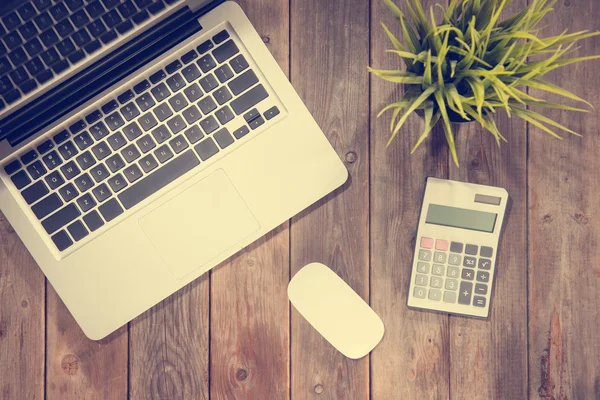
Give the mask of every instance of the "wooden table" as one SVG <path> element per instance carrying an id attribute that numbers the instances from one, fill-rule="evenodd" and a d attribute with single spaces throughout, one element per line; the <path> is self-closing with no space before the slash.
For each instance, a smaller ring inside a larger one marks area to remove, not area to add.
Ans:
<path id="1" fill-rule="evenodd" d="M 441 130 L 411 157 L 409 152 L 420 132 L 422 122 L 414 116 L 387 150 L 388 119 L 373 117 L 381 107 L 400 96 L 400 88 L 369 77 L 365 67 L 397 68 L 398 58 L 383 52 L 389 45 L 379 24 L 380 20 L 400 31 L 380 0 L 245 0 L 241 4 L 350 171 L 348 184 L 101 342 L 87 340 L 6 220 L 0 214 L 0 398 L 5 399 L 306 399 L 468 399 L 523 399 L 527 398 L 600 399 L 600 250 L 600 223 L 596 214 L 600 202 L 599 113 L 578 115 L 557 111 L 546 114 L 586 135 L 558 141 L 519 120 L 499 115 L 496 121 L 510 141 L 498 149 L 491 136 L 474 125 L 457 127 L 460 168 L 450 163 Z M 419 205 L 427 175 L 501 186 L 510 192 L 512 203 L 501 245 L 490 319 L 479 320 L 408 310 L 405 304 Z M 289 280 L 302 265 L 315 261 L 327 263 L 370 303 L 386 324 L 385 338 L 370 356 L 357 361 L 346 359 L 323 340 L 288 303 L 286 289 Z M 546 22 L 546 34 L 599 28 L 600 7 L 595 0 L 559 1 Z M 553 72 L 551 79 L 600 106 L 600 64 L 592 62 Z M 578 55 L 600 54 L 600 38 L 585 41 Z M 526 0 L 513 0 L 512 11 L 524 6 Z"/>

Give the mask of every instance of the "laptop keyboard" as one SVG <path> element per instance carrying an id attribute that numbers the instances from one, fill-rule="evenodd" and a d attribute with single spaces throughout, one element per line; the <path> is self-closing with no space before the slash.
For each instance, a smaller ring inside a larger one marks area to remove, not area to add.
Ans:
<path id="1" fill-rule="evenodd" d="M 82 63 L 89 57 L 122 36 L 126 35 L 137 26 L 145 24 L 160 16 L 170 7 L 181 0 L 33 0 L 0 18 L 0 112 L 15 103 L 22 98 L 32 94 L 40 86 L 51 82 L 74 66 Z"/>
<path id="2" fill-rule="evenodd" d="M 110 223 L 162 188 L 188 172 L 199 167 L 225 149 L 232 148 L 258 128 L 281 113 L 271 96 L 228 31 L 223 29 L 210 39 L 200 38 L 181 49 L 158 70 L 154 67 L 140 74 L 139 79 L 116 90 L 117 95 L 107 97 L 73 117 L 64 126 L 58 127 L 34 145 L 21 151 L 19 157 L 5 164 L 4 170 L 60 252 L 89 237 L 91 233 Z"/>

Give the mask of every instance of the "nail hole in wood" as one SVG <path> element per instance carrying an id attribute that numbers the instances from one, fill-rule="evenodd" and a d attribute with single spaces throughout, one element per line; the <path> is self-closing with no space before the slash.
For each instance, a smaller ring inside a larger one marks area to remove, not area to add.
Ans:
<path id="1" fill-rule="evenodd" d="M 314 391 L 316 394 L 320 394 L 323 393 L 324 389 L 323 385 L 319 384 L 318 384 L 314 387 Z"/>
<path id="2" fill-rule="evenodd" d="M 236 378 L 238 381 L 242 381 L 246 380 L 248 376 L 248 372 L 244 369 L 240 368 L 236 371 Z"/>
<path id="3" fill-rule="evenodd" d="M 357 154 L 353 151 L 349 152 L 348 152 L 345 157 L 346 162 L 350 163 L 350 164 L 354 163 L 357 159 Z"/>
<path id="4" fill-rule="evenodd" d="M 74 355 L 73 354 L 69 354 L 65 356 L 64 356 L 61 361 L 61 367 L 63 371 L 66 375 L 68 375 L 72 376 L 77 374 L 78 370 L 79 359 Z"/>
<path id="5" fill-rule="evenodd" d="M 270 43 L 270 37 L 266 35 L 264 36 L 262 36 L 262 41 L 266 44 Z"/>
<path id="6" fill-rule="evenodd" d="M 21 303 L 22 308 L 27 308 L 28 306 L 28 304 L 27 300 L 23 300 Z"/>

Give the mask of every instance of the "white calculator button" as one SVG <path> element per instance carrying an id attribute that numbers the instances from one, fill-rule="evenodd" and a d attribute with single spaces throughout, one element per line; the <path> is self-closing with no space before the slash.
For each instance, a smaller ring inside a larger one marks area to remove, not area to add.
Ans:
<path id="1" fill-rule="evenodd" d="M 414 297 L 418 298 L 422 298 L 422 299 L 426 297 L 427 289 L 426 289 L 419 287 L 415 287 L 413 294 Z"/>
<path id="2" fill-rule="evenodd" d="M 443 301 L 449 303 L 455 303 L 456 301 L 456 292 L 453 292 L 445 291 Z"/>
<path id="3" fill-rule="evenodd" d="M 444 274 L 445 267 L 442 265 L 434 264 L 432 270 L 432 274 L 435 275 L 439 276 L 443 276 Z"/>
<path id="4" fill-rule="evenodd" d="M 447 279 L 445 285 L 445 289 L 450 290 L 457 290 L 458 286 L 458 280 L 452 279 Z"/>
<path id="5" fill-rule="evenodd" d="M 415 283 L 416 285 L 421 286 L 427 286 L 428 282 L 428 276 L 419 274 L 416 275 Z"/>
<path id="6" fill-rule="evenodd" d="M 441 291 L 436 289 L 430 289 L 429 292 L 428 298 L 429 300 L 440 301 L 441 299 Z"/>
<path id="7" fill-rule="evenodd" d="M 424 261 L 431 261 L 431 251 L 427 250 L 419 250 L 419 252 L 418 259 Z"/>
<path id="8" fill-rule="evenodd" d="M 459 277 L 460 268 L 454 267 L 449 266 L 447 269 L 447 276 L 450 277 L 455 278 Z"/>
<path id="9" fill-rule="evenodd" d="M 443 283 L 443 278 L 432 276 L 430 282 L 430 286 L 433 288 L 441 288 Z"/>
<path id="10" fill-rule="evenodd" d="M 457 254 L 450 254 L 448 258 L 448 264 L 453 265 L 460 265 L 461 261 L 461 256 Z"/>
<path id="11" fill-rule="evenodd" d="M 440 252 L 435 252 L 434 257 L 434 262 L 441 263 L 445 263 L 446 261 L 446 253 Z"/>
<path id="12" fill-rule="evenodd" d="M 418 262 L 417 267 L 417 272 L 425 274 L 429 274 L 429 270 L 430 264 L 422 262 Z"/>

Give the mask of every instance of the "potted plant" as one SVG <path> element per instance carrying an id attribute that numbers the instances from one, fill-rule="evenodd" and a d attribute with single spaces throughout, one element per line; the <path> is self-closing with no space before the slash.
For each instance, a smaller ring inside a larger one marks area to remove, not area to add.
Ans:
<path id="1" fill-rule="evenodd" d="M 425 129 L 412 149 L 411 155 L 427 137 L 435 124 L 441 120 L 449 148 L 456 166 L 458 162 L 451 122 L 478 122 L 494 136 L 498 145 L 504 138 L 495 123 L 494 114 L 502 109 L 510 116 L 515 115 L 536 126 L 555 137 L 560 138 L 552 129 L 556 128 L 577 135 L 574 131 L 527 107 L 534 106 L 582 112 L 587 110 L 546 101 L 528 94 L 524 88 L 531 88 L 560 95 L 587 104 L 591 104 L 565 89 L 544 80 L 542 76 L 553 70 L 573 63 L 600 58 L 599 55 L 583 57 L 566 58 L 576 50 L 575 44 L 580 40 L 600 34 L 586 31 L 571 33 L 564 32 L 557 36 L 540 38 L 538 24 L 551 9 L 556 0 L 531 0 L 529 5 L 520 12 L 502 20 L 501 13 L 510 0 L 452 0 L 447 8 L 437 4 L 443 11 L 442 22 L 435 22 L 433 6 L 426 14 L 420 0 L 406 0 L 407 16 L 390 0 L 383 0 L 400 24 L 404 40 L 398 40 L 386 26 L 382 25 L 393 46 L 390 52 L 398 56 L 406 67 L 393 70 L 368 69 L 371 73 L 388 81 L 404 85 L 404 95 L 400 101 L 387 105 L 378 116 L 392 110 L 390 144 L 410 114 L 416 111 L 424 120 Z"/>

